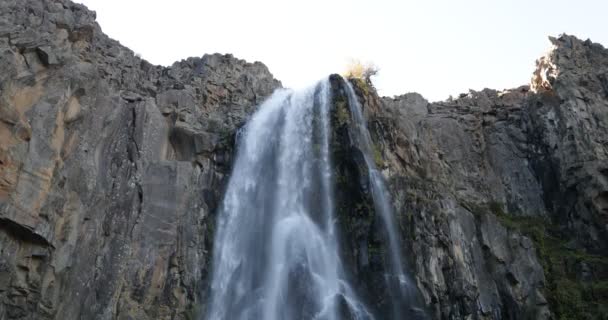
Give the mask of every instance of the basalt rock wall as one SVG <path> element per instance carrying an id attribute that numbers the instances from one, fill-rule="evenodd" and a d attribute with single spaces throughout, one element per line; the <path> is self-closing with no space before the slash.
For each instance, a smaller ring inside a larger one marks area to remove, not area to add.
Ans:
<path id="1" fill-rule="evenodd" d="M 221 199 L 232 162 L 237 132 L 260 102 L 281 86 L 264 65 L 217 54 L 183 60 L 169 67 L 153 66 L 101 32 L 93 11 L 65 0 L 1 0 L 0 5 L 0 319 L 196 319 L 205 305 L 216 209 Z M 606 312 L 607 285 L 608 149 L 608 52 L 602 46 L 567 36 L 552 40 L 555 48 L 539 61 L 530 85 L 501 92 L 487 89 L 432 104 L 416 93 L 380 99 L 369 82 L 351 79 L 364 110 L 374 142 L 374 159 L 386 178 L 392 196 L 408 268 L 432 319 L 523 319 L 598 316 Z M 348 146 L 348 107 L 341 78 L 333 76 L 334 105 L 332 116 L 339 223 L 346 266 L 365 299 L 381 314 L 384 303 L 382 275 L 383 238 L 372 207 L 361 154 Z"/>

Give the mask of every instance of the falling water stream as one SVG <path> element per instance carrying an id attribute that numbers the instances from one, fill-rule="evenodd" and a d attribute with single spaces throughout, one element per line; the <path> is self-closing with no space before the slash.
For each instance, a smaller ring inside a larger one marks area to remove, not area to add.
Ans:
<path id="1" fill-rule="evenodd" d="M 331 93 L 329 79 L 307 89 L 297 91 L 280 89 L 262 104 L 246 125 L 238 143 L 237 155 L 217 221 L 213 255 L 213 274 L 211 282 L 210 299 L 205 319 L 214 320 L 301 320 L 373 319 L 372 314 L 359 298 L 347 280 L 340 257 L 337 231 L 335 227 L 332 161 L 329 146 Z M 371 157 L 371 142 L 353 89 L 348 84 L 347 89 L 353 119 L 356 125 L 355 140 L 364 152 L 369 171 L 376 211 L 382 215 L 388 237 L 391 264 L 386 273 L 387 289 L 396 291 L 391 296 L 394 308 L 393 316 L 398 315 L 408 302 L 411 283 L 403 271 L 398 239 L 392 218 L 392 211 L 382 179 Z"/>
<path id="2" fill-rule="evenodd" d="M 330 98 L 329 81 L 325 80 L 312 87 L 302 91 L 279 90 L 260 106 L 247 125 L 239 144 L 237 157 L 218 218 L 214 250 L 210 305 L 207 314 L 207 319 L 256 319 L 273 320 L 296 319 L 372 319 L 371 315 L 345 279 L 338 253 L 338 243 L 334 222 L 331 162 L 329 150 L 329 118 Z"/>
<path id="3" fill-rule="evenodd" d="M 361 107 L 353 87 L 349 81 L 345 81 L 348 100 L 353 121 L 353 136 L 354 142 L 362 151 L 369 174 L 370 185 L 376 214 L 379 214 L 384 228 L 386 241 L 388 245 L 387 263 L 384 276 L 391 300 L 392 312 L 392 319 L 418 319 L 425 318 L 423 310 L 417 298 L 417 289 L 409 276 L 405 271 L 401 251 L 401 245 L 394 218 L 394 214 L 390 196 L 381 173 L 377 168 L 374 158 L 374 152 L 372 142 Z"/>

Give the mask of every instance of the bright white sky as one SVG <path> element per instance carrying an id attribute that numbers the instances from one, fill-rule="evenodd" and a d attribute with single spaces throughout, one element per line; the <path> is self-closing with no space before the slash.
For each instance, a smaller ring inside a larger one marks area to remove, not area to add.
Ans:
<path id="1" fill-rule="evenodd" d="M 479 90 L 484 88 L 505 89 L 528 83 L 534 68 L 534 63 L 550 46 L 546 36 L 567 33 L 608 45 L 608 0 L 602 0 L 465 0 L 313 0 L 299 1 L 261 0 L 164 0 L 77 0 L 97 12 L 97 19 L 105 32 L 155 64 L 167 65 L 190 56 L 201 56 L 205 53 L 230 53 L 247 61 L 262 61 L 285 87 L 305 86 L 331 73 L 341 73 L 351 58 L 373 62 L 381 69 L 374 82 L 381 94 L 389 96 L 409 92 L 419 92 L 432 101 L 440 100 L 472 89 Z"/>

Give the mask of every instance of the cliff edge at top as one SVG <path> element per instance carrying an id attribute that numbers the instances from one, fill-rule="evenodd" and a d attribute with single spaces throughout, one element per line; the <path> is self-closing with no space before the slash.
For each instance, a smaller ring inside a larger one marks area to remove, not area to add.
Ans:
<path id="1" fill-rule="evenodd" d="M 555 47 L 538 61 L 531 85 L 501 92 L 488 89 L 470 92 L 452 100 L 430 103 L 418 94 L 412 93 L 392 98 L 381 98 L 363 81 L 354 81 L 365 108 L 378 153 L 377 159 L 389 181 L 404 235 L 405 251 L 426 301 L 436 318 L 462 318 L 473 317 L 499 319 L 579 318 L 600 319 L 606 316 L 608 268 L 607 248 L 608 208 L 608 51 L 598 44 L 564 35 L 551 39 Z"/>
<path id="2" fill-rule="evenodd" d="M 263 64 L 246 62 L 227 55 L 212 55 L 180 61 L 167 68 L 151 65 L 102 33 L 93 13 L 83 6 L 67 1 L 0 1 L 0 319 L 192 319 L 201 305 L 201 293 L 205 291 L 214 212 L 222 192 L 230 166 L 235 132 L 258 104 L 280 86 Z"/>
<path id="3" fill-rule="evenodd" d="M 215 54 L 179 61 L 169 67 L 153 66 L 102 33 L 91 10 L 66 0 L 4 0 L 0 2 L 0 319 L 194 319 L 204 313 L 216 210 L 230 173 L 237 131 L 260 103 L 281 85 L 262 63 L 248 63 L 228 55 Z M 600 318 L 607 313 L 608 125 L 608 51 L 599 45 L 564 35 L 552 40 L 555 48 L 539 61 L 531 85 L 501 92 L 487 89 L 444 102 L 430 103 L 417 93 L 381 99 L 367 83 L 353 81 L 373 135 L 376 163 L 388 181 L 408 263 L 432 318 L 440 319 L 497 319 Z M 342 247 L 357 280 L 382 277 L 378 270 L 379 232 L 365 206 L 354 208 L 347 194 L 342 194 L 341 227 L 347 231 Z M 338 166 L 353 169 L 347 156 Z M 384 295 L 371 296 L 381 307 Z"/>

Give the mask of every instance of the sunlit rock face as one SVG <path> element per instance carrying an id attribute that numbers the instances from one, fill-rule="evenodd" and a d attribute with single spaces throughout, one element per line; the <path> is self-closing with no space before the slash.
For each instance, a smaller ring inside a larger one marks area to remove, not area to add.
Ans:
<path id="1" fill-rule="evenodd" d="M 105 36 L 95 21 L 95 13 L 68 1 L 19 1 L 0 1 L 0 319 L 191 319 L 201 304 L 201 293 L 206 289 L 212 237 L 210 220 L 221 198 L 231 161 L 236 128 L 241 127 L 253 109 L 280 85 L 261 63 L 250 64 L 227 55 L 212 55 L 180 61 L 167 68 L 154 66 L 135 56 L 132 51 Z"/>
<path id="2" fill-rule="evenodd" d="M 64 0 L 0 0 L 0 319 L 205 319 L 209 309 L 213 250 L 217 220 L 234 164 L 239 130 L 280 84 L 261 63 L 248 63 L 228 55 L 212 55 L 180 61 L 169 67 L 153 66 L 102 33 L 93 11 Z M 599 315 L 606 303 L 608 191 L 608 52 L 602 46 L 566 35 L 552 40 L 555 48 L 540 61 L 531 85 L 501 92 L 486 89 L 440 103 L 429 103 L 416 93 L 381 99 L 367 82 L 352 79 L 351 85 L 371 134 L 371 157 L 387 189 L 401 264 L 417 295 L 411 315 L 439 319 L 540 319 L 549 317 L 580 318 Z M 369 166 L 362 152 L 349 143 L 354 128 L 348 102 L 345 86 L 334 75 L 328 88 L 333 98 L 328 106 L 331 126 L 328 145 L 333 162 L 336 245 L 343 275 L 360 303 L 378 319 L 394 319 L 394 294 L 391 288 L 390 243 L 370 190 Z M 346 298 L 333 304 L 335 318 L 345 319 L 353 315 Z"/>

